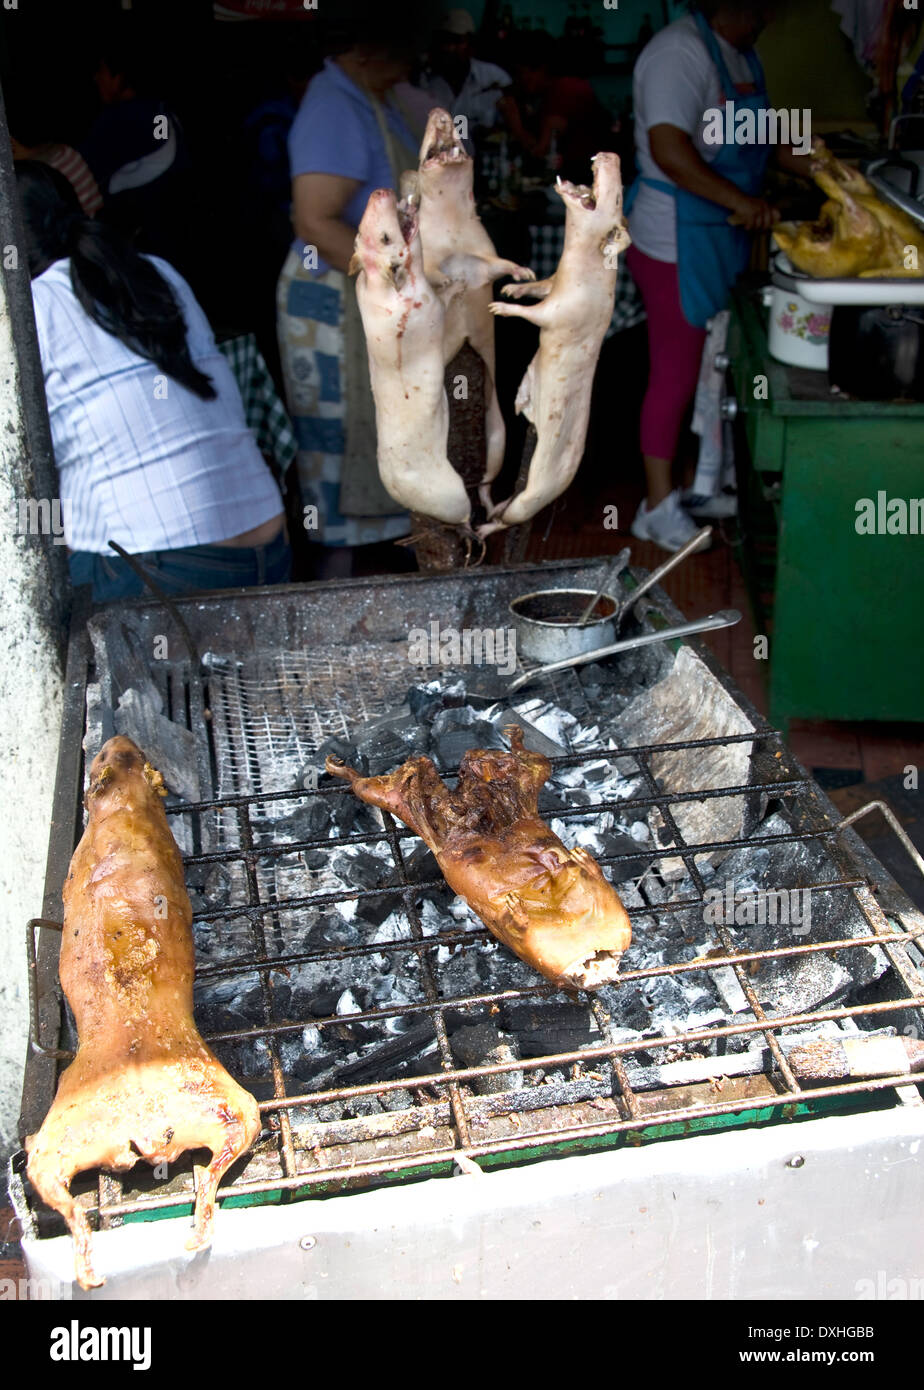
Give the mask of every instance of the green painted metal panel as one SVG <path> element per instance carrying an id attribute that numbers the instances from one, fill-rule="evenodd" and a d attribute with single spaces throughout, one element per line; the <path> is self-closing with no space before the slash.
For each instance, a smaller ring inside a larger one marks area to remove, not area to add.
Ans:
<path id="1" fill-rule="evenodd" d="M 747 438 L 751 455 L 742 492 L 748 537 L 752 536 L 758 514 L 763 525 L 775 513 L 777 560 L 773 613 L 757 613 L 771 628 L 770 720 L 784 730 L 792 717 L 844 720 L 924 720 L 924 534 L 858 534 L 856 505 L 860 499 L 901 499 L 907 504 L 924 497 L 924 403 L 844 401 L 830 396 L 826 377 L 794 373 L 769 357 L 762 312 L 753 297 L 741 292 L 734 296 L 731 341 L 740 355 L 732 370 L 741 403 L 748 383 L 759 370 L 769 377 L 769 401 L 747 403 Z M 781 495 L 762 507 L 755 485 L 766 471 L 782 473 Z M 751 596 L 758 594 L 757 558 L 746 543 L 738 549 Z M 793 399 L 796 378 L 813 399 Z"/>
<path id="2" fill-rule="evenodd" d="M 557 1143 L 537 1143 L 536 1147 L 487 1155 L 478 1158 L 479 1166 L 487 1170 L 505 1168 L 588 1152 L 620 1149 L 679 1139 L 695 1134 L 719 1133 L 732 1129 L 762 1127 L 773 1124 L 803 1122 L 824 1116 L 890 1108 L 896 1104 L 895 1092 L 886 1089 L 867 1095 L 854 1093 L 799 1102 L 789 1106 L 765 1106 L 737 1113 L 706 1115 L 699 1119 L 675 1123 L 667 1122 L 630 1131 L 624 1131 Z M 347 1183 L 333 1181 L 327 1185 L 307 1184 L 304 1188 L 227 1196 L 220 1204 L 223 1209 L 289 1204 L 304 1200 L 323 1200 L 327 1197 L 342 1195 L 348 1190 Z M 428 1162 L 422 1155 L 420 1167 L 384 1175 L 367 1185 L 372 1186 L 394 1185 L 450 1176 L 454 1168 L 451 1161 Z M 155 1208 L 124 1216 L 125 1224 L 192 1216 L 193 1204 Z"/>

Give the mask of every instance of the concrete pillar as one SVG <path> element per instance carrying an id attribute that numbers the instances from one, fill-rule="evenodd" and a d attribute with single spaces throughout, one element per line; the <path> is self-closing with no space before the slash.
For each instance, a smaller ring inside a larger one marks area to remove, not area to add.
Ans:
<path id="1" fill-rule="evenodd" d="M 51 447 L 33 316 L 29 276 L 16 197 L 5 115 L 0 99 L 0 461 L 0 763 L 5 791 L 0 819 L 0 1159 L 18 1146 L 17 1126 L 28 1025 L 25 925 L 30 917 L 42 915 L 43 890 L 62 701 L 62 671 L 67 595 L 65 546 L 54 544 L 54 517 L 60 517 L 60 503 Z"/>

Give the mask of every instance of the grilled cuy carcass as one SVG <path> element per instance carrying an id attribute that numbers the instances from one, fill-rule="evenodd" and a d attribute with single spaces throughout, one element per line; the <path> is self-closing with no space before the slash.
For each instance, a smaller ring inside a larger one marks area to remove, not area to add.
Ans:
<path id="1" fill-rule="evenodd" d="M 232 1079 L 199 1036 L 192 1014 L 194 963 L 191 905 L 184 884 L 182 860 L 164 815 L 164 781 L 129 738 L 110 738 L 93 762 L 86 799 L 89 821 L 73 857 L 63 893 L 65 908 L 60 963 L 60 980 L 76 1021 L 80 1041 L 74 1060 L 62 1074 L 54 1102 L 38 1133 L 27 1140 L 28 1177 L 40 1197 L 63 1216 L 74 1236 L 77 1280 L 84 1289 L 103 1283 L 93 1270 L 88 1217 L 68 1190 L 74 1175 L 86 1169 L 129 1170 L 142 1157 L 152 1164 L 174 1163 L 185 1150 L 207 1148 L 213 1156 L 207 1168 L 196 1168 L 195 1228 L 186 1248 L 200 1249 L 210 1244 L 216 1189 L 227 1168 L 254 1143 L 261 1126 L 256 1100 Z"/>
<path id="2" fill-rule="evenodd" d="M 457 789 L 449 791 L 428 757 L 413 757 L 388 776 L 364 777 L 332 756 L 326 760 L 327 772 L 350 781 L 354 793 L 363 801 L 390 812 L 421 837 L 434 854 L 449 886 L 467 901 L 493 934 L 528 964 L 558 986 L 594 989 L 615 979 L 621 956 L 631 942 L 631 925 L 621 901 L 593 858 L 582 848 L 568 850 L 538 814 L 538 793 L 552 771 L 547 757 L 524 749 L 522 731 L 514 725 L 505 729 L 512 751 L 468 750 L 460 763 Z"/>

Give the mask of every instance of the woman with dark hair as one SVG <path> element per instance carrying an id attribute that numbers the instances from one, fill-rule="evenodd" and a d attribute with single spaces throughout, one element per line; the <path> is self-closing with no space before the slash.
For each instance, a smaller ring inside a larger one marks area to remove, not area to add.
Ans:
<path id="1" fill-rule="evenodd" d="M 641 438 L 649 493 L 632 524 L 632 534 L 672 551 L 681 547 L 697 530 L 672 483 L 672 470 L 685 415 L 694 397 L 708 321 L 724 308 L 732 285 L 749 262 L 751 233 L 769 228 L 779 215 L 761 195 L 771 149 L 765 144 L 711 143 L 707 136 L 708 113 L 733 102 L 736 110 L 757 114 L 770 106 L 763 71 L 753 45 L 778 6 L 778 0 L 697 0 L 692 13 L 670 24 L 650 41 L 636 63 L 633 82 L 636 151 L 639 176 L 625 199 L 632 242 L 625 260 L 644 298 L 649 330 L 650 376 L 641 416 Z M 806 162 L 787 145 L 775 150 L 777 162 L 790 172 L 806 173 Z"/>
<path id="2" fill-rule="evenodd" d="M 228 364 L 217 349 L 206 318 L 185 282 L 165 261 L 139 254 L 112 229 L 85 217 L 67 179 L 44 164 L 24 160 L 15 169 L 27 240 L 27 252 L 53 444 L 60 480 L 64 527 L 74 584 L 91 583 L 97 602 L 144 594 L 143 581 L 108 546 L 111 539 L 133 554 L 168 593 L 278 582 L 288 579 L 290 564 L 280 492 L 246 425 L 240 394 Z"/>

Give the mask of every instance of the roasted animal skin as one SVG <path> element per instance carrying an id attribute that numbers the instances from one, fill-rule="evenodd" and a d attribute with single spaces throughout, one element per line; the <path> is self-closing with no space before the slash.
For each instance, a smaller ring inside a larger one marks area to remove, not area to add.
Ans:
<path id="1" fill-rule="evenodd" d="M 550 981 L 563 987 L 594 989 L 616 978 L 621 955 L 631 943 L 631 925 L 621 901 L 595 861 L 583 848 L 568 850 L 538 814 L 538 793 L 551 772 L 545 756 L 524 750 L 521 729 L 510 725 L 506 731 L 512 752 L 469 750 L 460 764 L 458 786 L 450 792 L 427 757 L 414 757 L 387 776 L 365 778 L 333 757 L 327 757 L 327 772 L 350 781 L 354 793 L 363 801 L 389 811 L 422 838 L 434 854 L 449 886 L 464 898 L 499 940 Z"/>
<path id="2" fill-rule="evenodd" d="M 822 278 L 860 277 L 865 278 L 915 278 L 924 274 L 924 234 L 908 215 L 879 197 L 871 184 L 860 172 L 837 160 L 819 139 L 814 146 L 809 168 L 816 182 L 828 196 L 817 222 L 781 223 L 772 230 L 775 240 L 798 271 Z M 906 266 L 906 256 L 909 246 L 917 251 L 917 266 Z"/>
<path id="3" fill-rule="evenodd" d="M 199 1036 L 192 1014 L 194 959 L 190 903 L 184 883 L 182 862 L 161 802 L 166 793 L 162 778 L 129 738 L 110 738 L 93 762 L 87 794 L 88 824 L 73 857 L 63 893 L 65 908 L 60 963 L 60 981 L 77 1023 L 79 1044 L 75 1059 L 62 1074 L 55 1099 L 38 1133 L 26 1140 L 29 1179 L 42 1200 L 62 1214 L 74 1237 L 77 1280 L 85 1290 L 103 1284 L 93 1269 L 88 1218 L 68 1189 L 75 1174 L 90 1168 L 127 1171 L 142 1157 L 152 1164 L 175 1162 L 185 1150 L 207 1148 L 213 1156 L 207 1168 L 197 1167 L 194 1230 L 186 1248 L 197 1250 L 210 1244 L 216 1190 L 223 1174 L 253 1143 L 261 1128 L 257 1101 L 231 1078 Z"/>

